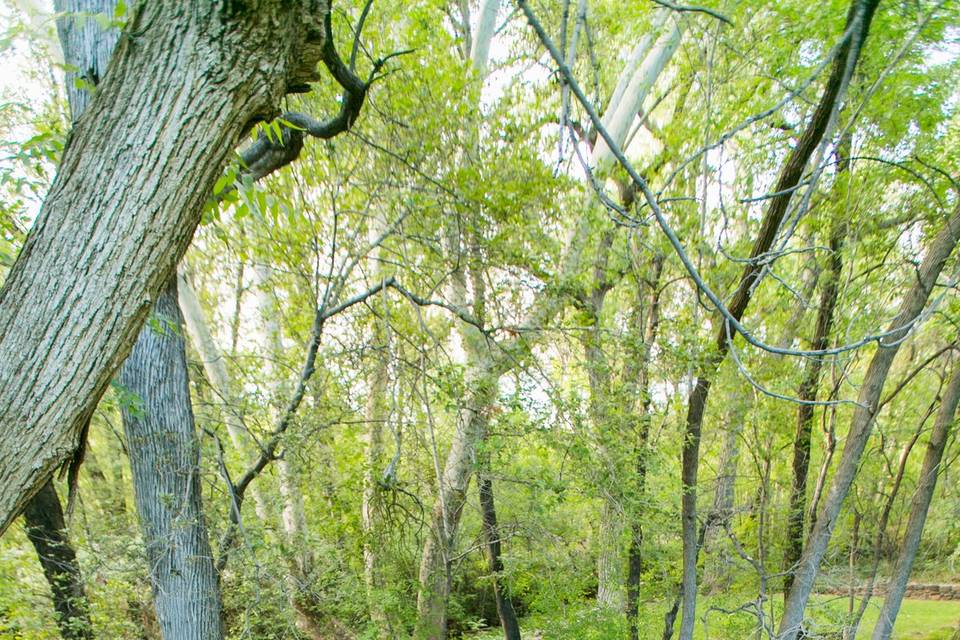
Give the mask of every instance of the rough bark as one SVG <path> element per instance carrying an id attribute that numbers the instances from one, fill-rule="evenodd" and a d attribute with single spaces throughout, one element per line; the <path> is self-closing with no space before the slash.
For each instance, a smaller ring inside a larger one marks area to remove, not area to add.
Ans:
<path id="1" fill-rule="evenodd" d="M 492 578 L 494 592 L 498 614 L 505 640 L 520 640 L 521 636 L 517 616 L 511 600 L 509 586 L 504 576 L 504 568 L 501 557 L 501 542 L 495 507 L 492 479 L 488 477 L 483 477 L 478 480 L 480 502 L 482 514 L 484 543 L 488 564 L 488 570 Z"/>
<path id="2" fill-rule="evenodd" d="M 889 640 L 901 605 L 912 568 L 919 546 L 928 510 L 933 496 L 949 434 L 954 425 L 957 407 L 960 400 L 960 367 L 954 372 L 941 401 L 941 405 L 928 444 L 920 473 L 918 486 L 912 500 L 910 514 L 891 582 L 888 586 L 886 598 L 871 636 L 872 640 Z"/>
<path id="3" fill-rule="evenodd" d="M 47 481 L 24 508 L 25 530 L 38 555 L 45 576 L 51 589 L 55 609 L 57 613 L 56 621 L 64 640 L 91 640 L 94 636 L 89 613 L 89 605 L 86 597 L 81 573 L 75 552 L 68 539 L 61 503 L 52 482 Z"/>
<path id="4" fill-rule="evenodd" d="M 199 462 L 199 448 L 190 396 L 181 316 L 177 303 L 176 278 L 173 274 L 166 289 L 158 297 L 151 322 L 145 327 L 120 371 L 119 382 L 142 403 L 121 407 L 131 466 L 136 503 L 144 539 L 155 606 L 163 637 L 218 640 L 223 637 L 218 577 L 215 570 L 202 510 Z"/>
<path id="5" fill-rule="evenodd" d="M 55 22 L 66 65 L 64 86 L 74 123 L 83 114 L 90 102 L 94 89 L 104 77 L 112 54 L 121 32 L 115 28 L 105 29 L 103 20 L 98 20 L 93 17 L 97 14 L 112 20 L 116 9 L 117 0 L 55 0 L 54 7 L 60 15 Z"/>
<path id="6" fill-rule="evenodd" d="M 903 298 L 900 311 L 889 326 L 891 334 L 880 342 L 871 360 L 863 381 L 842 454 L 816 523 L 811 531 L 794 574 L 794 583 L 788 595 L 778 631 L 778 640 L 794 640 L 802 627 L 804 612 L 821 561 L 824 555 L 845 498 L 854 479 L 862 454 L 870 435 L 880 396 L 890 368 L 903 340 L 923 309 L 940 273 L 960 238 L 960 205 L 951 214 L 944 227 L 930 240 L 912 285 Z"/>
<path id="7" fill-rule="evenodd" d="M 75 638 L 92 638 L 93 634 L 83 582 L 75 552 L 67 537 L 62 506 L 52 483 L 49 479 L 25 506 L 24 515 L 27 534 L 34 546 L 50 586 L 62 636 L 69 640 Z M 66 86 L 71 119 L 75 121 L 85 110 L 90 92 L 77 80 L 82 77 L 88 87 L 93 86 L 104 73 L 118 35 L 116 29 L 104 30 L 94 18 L 75 16 L 81 13 L 113 13 L 116 0 L 58 0 L 54 8 L 63 15 L 56 21 L 60 48 L 67 66 Z M 73 69 L 83 69 L 83 76 Z"/>
<path id="8" fill-rule="evenodd" d="M 772 193 L 778 194 L 772 197 L 765 213 L 748 262 L 740 279 L 738 287 L 728 306 L 729 313 L 737 320 L 741 320 L 764 273 L 765 264 L 761 258 L 770 250 L 807 164 L 819 145 L 843 98 L 841 94 L 857 63 L 878 0 L 853 0 L 848 12 L 845 28 L 851 32 L 839 52 L 813 115 L 798 142 L 787 158 Z M 680 640 L 692 640 L 695 623 L 697 588 L 698 527 L 697 520 L 697 488 L 701 431 L 710 388 L 717 370 L 727 354 L 732 336 L 723 317 L 718 315 L 714 325 L 718 327 L 715 347 L 704 358 L 688 403 L 685 437 L 682 452 L 682 517 L 683 568 L 682 572 L 683 596 Z"/>
<path id="9" fill-rule="evenodd" d="M 6 435 L 0 448 L 0 532 L 4 531 L 29 498 L 76 449 L 82 431 L 115 370 L 131 348 L 149 310 L 190 241 L 209 193 L 240 137 L 256 121 L 271 117 L 285 92 L 304 89 L 316 76 L 316 64 L 323 52 L 325 4 L 316 0 L 261 0 L 249 6 L 233 1 L 188 4 L 164 0 L 138 4 L 89 108 L 77 122 L 66 145 L 58 173 L 31 232 L 0 293 L 0 430 Z"/>

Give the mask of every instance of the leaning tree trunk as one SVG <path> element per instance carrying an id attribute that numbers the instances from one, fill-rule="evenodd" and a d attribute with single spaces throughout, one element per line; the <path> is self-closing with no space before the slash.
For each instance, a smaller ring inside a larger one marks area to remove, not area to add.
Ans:
<path id="1" fill-rule="evenodd" d="M 848 12 L 846 26 L 851 32 L 838 54 L 816 109 L 801 138 L 786 160 L 775 187 L 758 235 L 734 296 L 729 305 L 729 312 L 738 321 L 743 317 L 765 268 L 765 262 L 760 260 L 771 248 L 807 164 L 819 145 L 843 99 L 842 93 L 856 66 L 878 0 L 853 0 Z M 735 336 L 723 317 L 718 317 L 716 324 L 719 328 L 712 353 L 706 356 L 699 370 L 695 386 L 689 400 L 682 454 L 682 504 L 681 509 L 683 554 L 682 585 L 683 599 L 680 640 L 692 640 L 696 613 L 698 544 L 697 499 L 700 441 L 704 415 L 710 390 L 715 374 L 730 348 L 730 342 Z"/>
<path id="2" fill-rule="evenodd" d="M 76 555 L 67 537 L 62 507 L 52 482 L 47 481 L 24 508 L 25 530 L 38 555 L 45 576 L 50 586 L 59 629 L 64 640 L 91 640 L 94 636 L 89 614 L 89 608 Z"/>
<path id="3" fill-rule="evenodd" d="M 256 3 L 159 1 L 138 4 L 89 108 L 71 132 L 58 173 L 33 228 L 0 293 L 0 432 L 6 434 L 0 446 L 0 534 L 57 467 L 75 451 L 83 430 L 113 374 L 131 348 L 153 302 L 168 281 L 192 237 L 208 195 L 241 136 L 257 121 L 271 117 L 284 93 L 303 90 L 317 76 L 316 65 L 323 52 L 326 4 L 318 0 L 260 0 Z"/>
<path id="4" fill-rule="evenodd" d="M 145 327 L 120 371 L 119 382 L 135 397 L 143 400 L 122 407 L 123 422 L 128 444 L 137 508 L 142 528 L 156 612 L 165 639 L 218 640 L 223 637 L 219 586 L 202 511 L 199 460 L 200 453 L 189 390 L 182 320 L 177 303 L 176 277 L 173 273 L 166 289 L 157 300 L 152 321 Z"/>
<path id="5" fill-rule="evenodd" d="M 919 478 L 919 485 L 916 490 L 911 505 L 911 510 L 904 538 L 894 571 L 893 578 L 887 590 L 887 595 L 872 634 L 872 640 L 889 640 L 895 622 L 905 593 L 907 584 L 918 549 L 927 514 L 937 482 L 942 458 L 945 451 L 950 430 L 953 426 L 960 395 L 960 368 L 956 368 L 941 402 L 941 406 L 926 451 Z"/>
<path id="6" fill-rule="evenodd" d="M 787 597 L 778 632 L 778 640 L 794 640 L 801 630 L 805 608 L 813 587 L 820 563 L 825 553 L 844 500 L 855 477 L 861 457 L 870 435 L 882 390 L 890 368 L 902 342 L 918 319 L 944 265 L 960 239 L 960 204 L 952 213 L 945 226 L 929 243 L 922 262 L 916 272 L 914 282 L 903 298 L 900 312 L 890 324 L 889 335 L 880 342 L 867 370 L 841 457 L 816 524 L 811 531 L 794 574 L 794 583 Z"/>
<path id="7" fill-rule="evenodd" d="M 61 634 L 67 639 L 93 637 L 82 577 L 75 552 L 67 537 L 62 507 L 52 482 L 48 480 L 25 507 L 24 514 L 27 534 L 35 548 L 50 586 Z M 72 120 L 76 120 L 84 111 L 89 99 L 88 90 L 78 81 L 81 76 L 91 84 L 104 74 L 118 35 L 116 29 L 103 29 L 91 14 L 102 13 L 113 16 L 116 0 L 57 0 L 55 9 L 63 14 L 57 20 L 59 41 L 68 69 L 65 83 Z"/>

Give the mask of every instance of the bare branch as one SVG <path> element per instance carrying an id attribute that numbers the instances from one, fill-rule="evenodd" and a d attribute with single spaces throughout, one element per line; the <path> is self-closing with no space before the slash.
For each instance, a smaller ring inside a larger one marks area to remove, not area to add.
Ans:
<path id="1" fill-rule="evenodd" d="M 732 20 L 715 10 L 707 7 L 692 5 L 679 5 L 667 0 L 652 0 L 654 3 L 678 12 L 694 12 L 703 13 L 719 20 L 729 25 L 734 26 Z"/>

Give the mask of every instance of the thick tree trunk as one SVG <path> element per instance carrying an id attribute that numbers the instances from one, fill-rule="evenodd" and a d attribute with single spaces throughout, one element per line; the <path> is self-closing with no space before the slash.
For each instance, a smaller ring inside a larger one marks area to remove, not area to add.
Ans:
<path id="1" fill-rule="evenodd" d="M 5 529 L 29 499 L 76 448 L 82 431 L 113 374 L 131 348 L 149 310 L 188 245 L 210 191 L 241 136 L 255 121 L 270 117 L 284 94 L 314 79 L 324 37 L 325 4 L 317 0 L 260 0 L 250 7 L 234 1 L 188 3 L 160 0 L 138 4 L 91 104 L 70 135 L 58 173 L 35 224 L 0 293 L 0 430 L 6 435 L 0 445 L 0 533 Z"/>
<path id="2" fill-rule="evenodd" d="M 929 441 L 920 473 L 918 485 L 911 503 L 911 510 L 900 552 L 881 612 L 872 634 L 872 640 L 889 640 L 903 599 L 907 584 L 918 549 L 928 511 L 936 485 L 950 430 L 953 426 L 960 396 L 960 368 L 956 368 L 941 401 L 941 406 Z"/>
<path id="3" fill-rule="evenodd" d="M 122 406 L 123 423 L 127 439 L 137 506 L 144 538 L 157 616 L 164 638 L 171 640 L 177 639 L 218 640 L 223 637 L 218 578 L 214 566 L 202 510 L 199 464 L 199 444 L 196 434 L 189 389 L 181 316 L 177 303 L 176 278 L 174 274 L 156 302 L 152 321 L 145 327 L 120 372 L 120 384 L 143 402 L 138 406 Z"/>
<path id="4" fill-rule="evenodd" d="M 478 482 L 480 503 L 482 514 L 484 543 L 488 562 L 488 569 L 492 578 L 497 610 L 505 640 L 521 640 L 521 635 L 518 620 L 511 600 L 509 587 L 503 574 L 504 569 L 501 557 L 501 543 L 495 507 L 492 481 L 490 477 L 481 477 Z"/>
<path id="5" fill-rule="evenodd" d="M 76 554 L 67 537 L 62 506 L 52 483 L 49 479 L 24 508 L 26 531 L 37 552 L 46 577 L 50 585 L 61 635 L 67 640 L 93 637 L 88 605 Z M 65 13 L 57 21 L 57 28 L 65 63 L 69 65 L 66 75 L 66 87 L 72 120 L 76 120 L 85 110 L 88 100 L 88 92 L 78 81 L 82 76 L 91 85 L 104 73 L 118 35 L 116 29 L 104 30 L 93 17 L 80 17 L 75 14 L 114 13 L 115 0 L 60 0 L 56 3 L 56 11 Z"/>
<path id="6" fill-rule="evenodd" d="M 841 94 L 857 63 L 878 0 L 854 0 L 848 12 L 846 26 L 851 32 L 838 54 L 816 109 L 797 145 L 788 156 L 775 187 L 758 235 L 734 296 L 728 307 L 732 316 L 739 321 L 743 317 L 764 270 L 764 262 L 758 259 L 769 251 L 777 235 L 793 195 L 807 164 L 819 145 L 843 98 Z M 681 640 L 692 640 L 696 614 L 698 541 L 697 500 L 700 438 L 706 405 L 713 379 L 729 348 L 729 341 L 736 335 L 728 331 L 726 319 L 718 315 L 716 322 L 718 331 L 713 351 L 705 357 L 689 400 L 685 435 L 682 452 L 682 536 L 683 548 Z"/>
<path id="7" fill-rule="evenodd" d="M 809 536 L 794 574 L 794 583 L 787 597 L 778 632 L 778 640 L 793 640 L 801 630 L 805 608 L 814 584 L 815 579 L 845 498 L 854 479 L 862 454 L 870 435 L 881 394 L 887 375 L 902 342 L 920 315 L 943 267 L 960 238 L 960 205 L 952 213 L 945 226 L 929 243 L 913 284 L 904 296 L 900 312 L 889 325 L 890 335 L 880 342 L 866 372 L 843 451 L 818 519 Z"/>
<path id="8" fill-rule="evenodd" d="M 76 554 L 67 537 L 62 507 L 53 484 L 47 481 L 24 508 L 25 530 L 38 555 L 45 576 L 50 586 L 59 629 L 64 640 L 90 640 L 94 637 L 89 614 L 89 607 Z"/>

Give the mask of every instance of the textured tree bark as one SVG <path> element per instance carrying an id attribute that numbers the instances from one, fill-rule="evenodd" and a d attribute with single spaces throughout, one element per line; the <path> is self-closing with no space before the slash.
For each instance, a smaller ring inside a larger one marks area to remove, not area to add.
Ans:
<path id="1" fill-rule="evenodd" d="M 482 514 L 484 543 L 488 562 L 488 569 L 492 577 L 497 610 L 505 640 L 521 640 L 520 628 L 510 595 L 509 587 L 503 575 L 504 569 L 501 557 L 501 542 L 495 507 L 492 479 L 487 476 L 478 478 L 479 495 Z"/>
<path id="2" fill-rule="evenodd" d="M 878 0 L 853 0 L 848 12 L 845 28 L 851 32 L 838 53 L 816 109 L 801 138 L 786 160 L 775 187 L 758 235 L 736 291 L 728 307 L 732 316 L 739 321 L 743 316 L 752 298 L 755 288 L 764 272 L 764 263 L 758 259 L 769 251 L 779 230 L 790 202 L 807 164 L 819 145 L 836 110 L 843 99 L 841 93 L 856 67 Z M 697 518 L 697 486 L 699 463 L 699 451 L 703 419 L 712 381 L 729 348 L 729 342 L 736 334 L 728 336 L 727 322 L 718 314 L 715 324 L 718 328 L 716 343 L 711 353 L 705 356 L 689 401 L 682 455 L 682 502 L 681 511 L 683 552 L 682 589 L 683 596 L 680 640 L 692 640 L 695 623 L 697 588 L 698 527 Z"/>
<path id="3" fill-rule="evenodd" d="M 155 304 L 153 318 L 143 330 L 120 372 L 119 382 L 130 392 L 142 400 L 142 405 L 121 407 L 127 440 L 137 507 L 144 539 L 157 616 L 164 638 L 219 640 L 223 637 L 219 586 L 202 511 L 199 465 L 199 451 L 190 396 L 181 316 L 178 305 L 175 273 Z"/>
<path id="4" fill-rule="evenodd" d="M 61 632 L 65 639 L 93 638 L 93 634 L 83 582 L 75 552 L 67 537 L 62 506 L 52 483 L 49 479 L 27 504 L 24 513 L 27 534 L 35 548 L 50 586 Z M 57 0 L 55 9 L 63 14 L 56 22 L 62 54 L 67 65 L 66 84 L 68 103 L 74 121 L 84 112 L 88 101 L 88 91 L 77 81 L 83 77 L 89 87 L 93 85 L 104 73 L 118 35 L 117 29 L 104 30 L 94 18 L 77 18 L 77 14 L 113 13 L 116 0 Z"/>
<path id="5" fill-rule="evenodd" d="M 937 235 L 929 242 L 922 262 L 916 273 L 916 280 L 904 296 L 900 312 L 889 325 L 891 335 L 882 340 L 872 358 L 863 381 L 843 451 L 818 519 L 811 531 L 794 574 L 794 583 L 787 597 L 778 632 L 778 640 L 794 640 L 802 627 L 804 612 L 817 574 L 845 498 L 854 479 L 864 449 L 869 438 L 880 397 L 887 375 L 902 342 L 921 313 L 943 267 L 960 239 L 960 206 L 958 206 Z"/>
<path id="6" fill-rule="evenodd" d="M 89 607 L 76 554 L 67 537 L 62 507 L 52 482 L 47 481 L 24 508 L 25 530 L 38 555 L 45 576 L 50 586 L 57 617 L 57 624 L 64 640 L 91 640 L 94 636 L 89 614 Z"/>
<path id="7" fill-rule="evenodd" d="M 69 138 L 58 173 L 35 224 L 0 293 L 0 430 L 6 435 L 0 445 L 0 533 L 5 529 L 33 494 L 75 450 L 82 431 L 115 370 L 130 349 L 152 303 L 171 275 L 190 241 L 208 194 L 241 135 L 256 121 L 271 117 L 284 93 L 303 90 L 315 77 L 323 43 L 326 5 L 318 0 L 261 0 L 255 3 L 162 1 L 138 4 L 89 108 L 78 121 Z"/>
<path id="8" fill-rule="evenodd" d="M 799 559 L 802 551 L 805 529 L 806 497 L 811 447 L 811 435 L 815 406 L 811 404 L 799 404 L 797 412 L 797 424 L 793 448 L 792 479 L 788 513 L 787 540 L 783 563 L 784 571 L 784 595 L 790 591 L 793 579 L 792 568 Z M 827 348 L 834 319 L 843 267 L 842 251 L 846 234 L 846 223 L 835 216 L 830 233 L 830 262 L 822 284 L 822 289 L 811 349 L 819 351 Z M 823 361 L 820 357 L 805 361 L 804 374 L 797 397 L 804 402 L 816 401 Z M 849 159 L 841 159 L 839 170 L 845 172 L 849 167 Z M 842 153 L 849 155 L 849 138 L 840 147 Z"/>
<path id="9" fill-rule="evenodd" d="M 899 555 L 881 612 L 872 634 L 872 640 L 889 640 L 900 608 L 919 545 L 929 507 L 935 490 L 941 463 L 950 431 L 953 427 L 960 395 L 960 368 L 956 368 L 941 401 L 941 405 L 930 437 L 919 477 L 919 482 L 911 503 L 911 510 Z"/>

